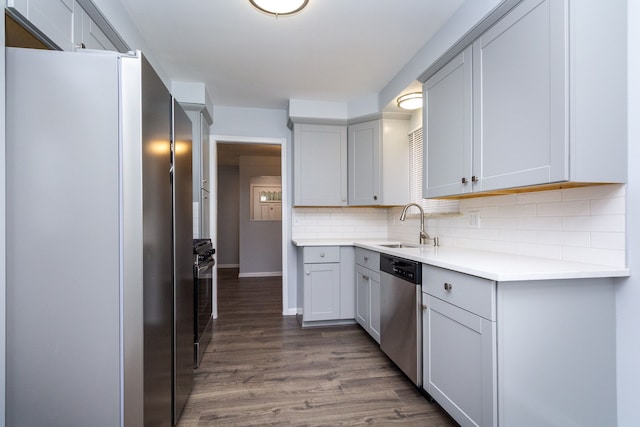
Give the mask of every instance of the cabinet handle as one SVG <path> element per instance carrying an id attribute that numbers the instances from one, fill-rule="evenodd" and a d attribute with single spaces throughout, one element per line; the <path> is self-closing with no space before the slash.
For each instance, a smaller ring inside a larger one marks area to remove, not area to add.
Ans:
<path id="1" fill-rule="evenodd" d="M 205 184 L 209 181 L 206 179 L 202 179 L 202 183 Z"/>
<path id="2" fill-rule="evenodd" d="M 369 280 L 369 277 L 364 275 L 362 275 L 362 278 L 365 280 Z"/>
<path id="3" fill-rule="evenodd" d="M 75 46 L 78 50 L 78 48 L 83 49 L 87 48 L 86 47 L 84 43 L 80 43 L 80 44 Z"/>
<path id="4" fill-rule="evenodd" d="M 423 304 L 421 304 L 421 307 L 423 311 L 427 310 L 428 309 L 427 305 Z"/>
<path id="5" fill-rule="evenodd" d="M 467 184 L 468 182 L 467 178 L 466 177 L 462 177 L 461 182 L 463 184 Z"/>
<path id="6" fill-rule="evenodd" d="M 364 258 L 365 263 L 366 262 L 367 262 L 369 258 L 366 256 Z"/>
<path id="7" fill-rule="evenodd" d="M 445 282 L 444 285 L 444 289 L 447 291 L 451 291 L 452 289 L 452 284 L 448 283 Z"/>
<path id="8" fill-rule="evenodd" d="M 475 183 L 479 181 L 478 177 L 476 176 L 472 176 L 471 180 L 472 180 L 473 183 Z"/>
<path id="9" fill-rule="evenodd" d="M 322 258 L 325 257 L 325 253 L 320 253 L 320 257 Z"/>
<path id="10" fill-rule="evenodd" d="M 377 200 L 378 199 L 377 196 L 373 196 L 373 200 Z"/>
<path id="11" fill-rule="evenodd" d="M 208 197 L 209 196 L 205 195 L 204 194 L 203 199 L 207 200 L 205 199 L 208 199 Z"/>
<path id="12" fill-rule="evenodd" d="M 310 270 L 307 270 L 305 271 L 306 275 L 310 275 Z"/>

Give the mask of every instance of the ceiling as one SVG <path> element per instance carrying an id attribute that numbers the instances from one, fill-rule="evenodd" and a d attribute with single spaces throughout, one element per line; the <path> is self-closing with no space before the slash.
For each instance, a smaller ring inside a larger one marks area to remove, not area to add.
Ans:
<path id="1" fill-rule="evenodd" d="M 175 81 L 205 82 L 215 105 L 242 107 L 287 109 L 289 99 L 346 102 L 377 94 L 402 68 L 448 19 L 464 0 L 310 0 L 306 9 L 294 16 L 274 18 L 259 12 L 245 0 L 120 0 L 123 4 L 167 75 Z"/>

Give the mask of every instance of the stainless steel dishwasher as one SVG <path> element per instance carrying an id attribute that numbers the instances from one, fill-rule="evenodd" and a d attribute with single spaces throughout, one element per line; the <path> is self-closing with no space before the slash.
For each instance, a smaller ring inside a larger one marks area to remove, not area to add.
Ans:
<path id="1" fill-rule="evenodd" d="M 382 351 L 419 387 L 422 382 L 422 335 L 420 303 L 421 299 L 421 264 L 415 261 L 405 259 L 384 254 L 380 255 L 381 283 L 381 307 L 380 346 Z"/>

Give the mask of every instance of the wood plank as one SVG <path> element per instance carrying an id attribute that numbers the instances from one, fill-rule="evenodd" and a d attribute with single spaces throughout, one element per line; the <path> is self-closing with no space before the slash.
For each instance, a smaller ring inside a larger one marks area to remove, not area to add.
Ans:
<path id="1" fill-rule="evenodd" d="M 214 321 L 213 338 L 204 355 L 201 366 L 196 370 L 194 388 L 177 427 L 228 426 L 382 426 L 393 425 L 441 427 L 458 425 L 438 405 L 429 403 L 420 392 L 380 350 L 378 345 L 358 326 L 347 326 L 301 329 L 295 317 L 281 315 L 281 278 L 237 278 L 237 271 L 226 269 L 218 275 L 219 318 Z"/>

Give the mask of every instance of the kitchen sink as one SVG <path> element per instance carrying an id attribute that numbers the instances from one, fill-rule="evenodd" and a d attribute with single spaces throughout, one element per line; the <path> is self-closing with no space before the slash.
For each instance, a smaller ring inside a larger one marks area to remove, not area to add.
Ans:
<path id="1" fill-rule="evenodd" d="M 389 248 L 419 248 L 420 246 L 416 244 L 409 244 L 403 243 L 399 243 L 397 244 L 381 244 L 378 246 Z"/>

